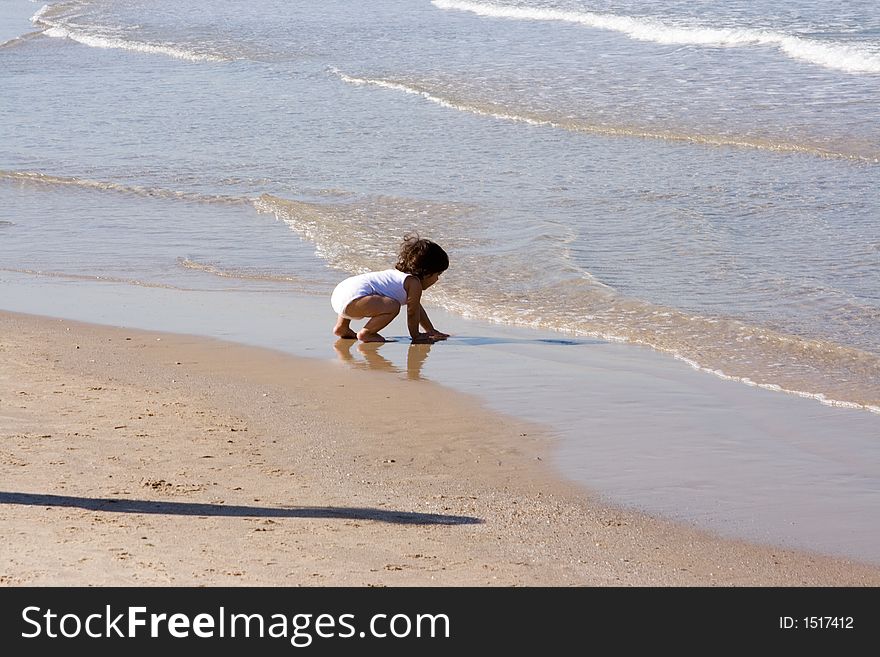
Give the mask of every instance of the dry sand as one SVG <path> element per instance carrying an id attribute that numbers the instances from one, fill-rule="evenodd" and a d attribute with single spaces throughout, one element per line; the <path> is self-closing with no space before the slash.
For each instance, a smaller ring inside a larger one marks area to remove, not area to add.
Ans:
<path id="1" fill-rule="evenodd" d="M 471 399 L 432 384 L 207 339 L 92 326 L 69 321 L 0 313 L 0 526 L 0 583 L 15 586 L 73 585 L 442 586 L 464 585 L 823 586 L 880 584 L 880 567 L 721 539 L 702 531 L 611 508 L 561 478 L 545 464 L 554 441 L 538 427 L 491 413 Z"/>

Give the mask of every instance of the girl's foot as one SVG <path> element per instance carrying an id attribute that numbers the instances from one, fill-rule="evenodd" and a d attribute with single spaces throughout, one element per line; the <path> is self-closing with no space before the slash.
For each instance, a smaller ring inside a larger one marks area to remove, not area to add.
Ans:
<path id="1" fill-rule="evenodd" d="M 351 339 L 357 339 L 357 335 L 350 327 L 350 320 L 345 318 L 340 315 L 333 330 L 333 334 L 340 338 Z"/>
<path id="2" fill-rule="evenodd" d="M 386 342 L 386 339 L 377 333 L 370 332 L 365 329 L 361 329 L 356 336 L 359 339 L 364 342 Z"/>

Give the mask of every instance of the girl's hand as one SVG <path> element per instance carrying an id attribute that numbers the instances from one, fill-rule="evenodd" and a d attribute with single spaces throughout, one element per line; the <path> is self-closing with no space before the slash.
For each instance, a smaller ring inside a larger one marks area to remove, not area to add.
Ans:
<path id="1" fill-rule="evenodd" d="M 412 338 L 412 343 L 426 343 L 430 344 L 442 339 L 446 339 L 449 335 L 434 331 L 424 333 L 420 333 L 415 337 Z"/>

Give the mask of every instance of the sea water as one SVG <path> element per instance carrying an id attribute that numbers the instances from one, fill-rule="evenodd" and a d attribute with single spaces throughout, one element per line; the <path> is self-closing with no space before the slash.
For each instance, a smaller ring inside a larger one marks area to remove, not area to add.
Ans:
<path id="1" fill-rule="evenodd" d="M 370 3 L 261 1 L 74 0 L 49 4 L 0 0 L 0 271 L 39 296 L 40 281 L 111 284 L 172 290 L 285 291 L 324 295 L 346 274 L 390 266 L 401 236 L 414 230 L 441 243 L 451 255 L 452 267 L 429 293 L 429 303 L 456 315 L 539 329 L 575 339 L 599 339 L 643 346 L 692 366 L 706 377 L 798 396 L 874 418 L 880 440 L 880 15 L 874 1 L 700 2 L 613 0 L 378 0 Z"/>

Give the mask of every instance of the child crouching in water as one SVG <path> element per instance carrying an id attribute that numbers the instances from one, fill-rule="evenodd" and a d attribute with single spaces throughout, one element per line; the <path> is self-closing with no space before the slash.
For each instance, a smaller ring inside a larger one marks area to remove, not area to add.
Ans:
<path id="1" fill-rule="evenodd" d="M 448 255 L 438 244 L 415 235 L 409 235 L 404 238 L 395 268 L 353 276 L 344 280 L 337 285 L 331 296 L 331 305 L 339 315 L 333 333 L 340 338 L 359 339 L 365 342 L 386 342 L 378 332 L 386 327 L 399 313 L 401 306 L 406 305 L 408 330 L 413 342 L 431 342 L 444 339 L 450 336 L 437 330 L 433 326 L 421 303 L 422 292 L 433 285 L 449 265 Z M 349 327 L 351 320 L 369 318 L 365 325 L 357 333 Z"/>

